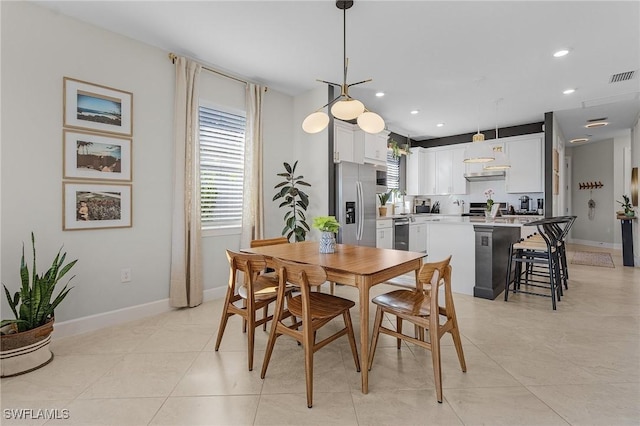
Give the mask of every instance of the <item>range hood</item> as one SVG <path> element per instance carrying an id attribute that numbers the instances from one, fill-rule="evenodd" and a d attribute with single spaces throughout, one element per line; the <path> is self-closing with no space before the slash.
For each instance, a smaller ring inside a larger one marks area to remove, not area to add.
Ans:
<path id="1" fill-rule="evenodd" d="M 480 181 L 486 181 L 505 180 L 505 170 L 495 170 L 493 171 L 485 171 L 477 173 L 466 173 L 464 176 L 466 180 L 471 182 Z"/>

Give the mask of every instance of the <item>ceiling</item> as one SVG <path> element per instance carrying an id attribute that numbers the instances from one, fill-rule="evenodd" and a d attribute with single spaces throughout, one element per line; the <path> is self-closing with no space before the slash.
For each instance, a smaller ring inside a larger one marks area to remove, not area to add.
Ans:
<path id="1" fill-rule="evenodd" d="M 347 26 L 346 47 L 349 60 L 348 84 L 372 77 L 372 82 L 353 87 L 349 93 L 385 119 L 389 130 L 420 140 L 473 132 L 478 128 L 490 129 L 543 121 L 545 112 L 556 112 L 562 132 L 567 140 L 591 134 L 591 142 L 609 138 L 634 124 L 640 111 L 640 1 L 588 1 L 375 1 L 359 0 L 346 12 Z M 343 60 L 343 13 L 330 1 L 35 1 L 40 5 L 177 54 L 191 57 L 207 65 L 268 86 L 273 89 L 294 96 L 320 86 L 316 79 L 341 83 Z M 609 125 L 598 129 L 584 129 L 587 119 L 608 117 Z M 608 82 L 613 74 L 636 70 L 634 79 L 613 83 Z M 554 58 L 553 53 L 563 47 L 571 51 L 566 57 Z M 561 93 L 568 88 L 576 88 L 570 96 Z M 375 98 L 376 91 L 385 91 L 385 97 Z"/>

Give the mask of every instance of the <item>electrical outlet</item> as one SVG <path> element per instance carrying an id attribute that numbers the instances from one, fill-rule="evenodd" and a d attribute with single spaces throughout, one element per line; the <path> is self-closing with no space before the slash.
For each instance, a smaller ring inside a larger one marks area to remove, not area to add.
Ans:
<path id="1" fill-rule="evenodd" d="M 121 269 L 121 282 L 124 283 L 131 282 L 131 268 L 125 268 Z"/>

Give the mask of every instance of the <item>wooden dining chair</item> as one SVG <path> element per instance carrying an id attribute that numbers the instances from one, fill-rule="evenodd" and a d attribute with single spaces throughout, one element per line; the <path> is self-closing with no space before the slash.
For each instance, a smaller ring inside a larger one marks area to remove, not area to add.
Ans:
<path id="1" fill-rule="evenodd" d="M 400 340 L 407 341 L 431 351 L 432 357 L 437 398 L 438 402 L 442 403 L 442 390 L 440 340 L 445 333 L 451 333 L 462 371 L 466 373 L 466 367 L 451 289 L 451 270 L 450 257 L 440 262 L 424 264 L 419 272 L 417 285 L 415 290 L 396 290 L 376 297 L 372 301 L 377 307 L 369 360 L 370 369 L 373 362 L 379 335 L 381 333 L 396 337 L 400 348 Z M 428 330 L 429 342 L 420 337 L 416 338 L 402 333 L 403 320 L 409 321 L 421 330 Z M 397 331 L 382 326 L 383 314 L 395 315 L 397 322 Z M 439 302 L 439 287 L 444 285 L 444 307 Z M 445 317 L 445 321 L 441 323 L 440 316 Z"/>
<path id="2" fill-rule="evenodd" d="M 251 241 L 251 248 L 279 244 L 285 244 L 290 242 L 287 237 L 278 237 L 266 239 L 257 239 Z M 335 284 L 334 282 L 330 282 L 330 294 L 334 295 Z M 320 287 L 318 287 L 317 290 L 320 291 Z"/>
<path id="3" fill-rule="evenodd" d="M 266 323 L 274 317 L 265 310 L 262 319 L 256 319 L 256 311 L 265 308 L 276 300 L 278 292 L 279 282 L 261 274 L 266 267 L 265 258 L 261 255 L 234 252 L 230 250 L 226 250 L 230 268 L 229 279 L 222 315 L 216 340 L 215 351 L 219 349 L 229 317 L 236 315 L 243 317 L 243 332 L 248 332 L 248 369 L 252 372 L 255 340 L 255 328 Z M 243 274 L 243 283 L 239 285 L 238 280 L 238 271 Z M 242 306 L 237 305 L 238 301 L 242 301 Z M 286 293 L 291 289 L 282 289 Z"/>
<path id="4" fill-rule="evenodd" d="M 326 271 L 320 266 L 303 264 L 274 259 L 280 279 L 280 283 L 275 311 L 260 378 L 265 378 L 266 373 L 274 347 L 277 338 L 284 334 L 292 337 L 302 344 L 304 350 L 307 402 L 308 407 L 312 408 L 313 386 L 313 357 L 314 353 L 329 343 L 346 334 L 348 337 L 357 371 L 361 371 L 352 323 L 349 311 L 356 304 L 352 301 L 324 293 L 311 291 L 311 287 L 322 285 L 327 279 Z M 343 316 L 345 327 L 320 342 L 316 342 L 316 331 L 338 316 Z M 285 284 L 291 284 L 300 291 L 300 295 L 294 296 L 286 291 Z M 291 315 L 300 319 L 292 325 L 285 324 L 283 320 Z M 285 310 L 285 301 L 287 306 Z"/>
<path id="5" fill-rule="evenodd" d="M 280 237 L 271 238 L 265 239 L 257 239 L 251 240 L 250 245 L 251 248 L 282 244 L 288 244 L 289 242 L 287 237 L 282 236 Z M 272 280 L 274 286 L 278 286 L 278 279 L 277 275 L 273 270 L 269 268 L 265 268 L 262 274 L 264 278 Z M 263 307 L 264 312 L 263 316 L 267 318 L 269 306 L 268 304 Z M 247 325 L 247 321 L 243 319 L 243 332 L 246 332 Z M 263 325 L 263 330 L 266 331 L 267 327 L 267 321 Z"/>

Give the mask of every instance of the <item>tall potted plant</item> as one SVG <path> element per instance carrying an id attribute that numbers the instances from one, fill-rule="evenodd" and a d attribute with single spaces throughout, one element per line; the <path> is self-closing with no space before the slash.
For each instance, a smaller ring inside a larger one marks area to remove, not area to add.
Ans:
<path id="1" fill-rule="evenodd" d="M 278 208 L 287 207 L 287 211 L 284 217 L 285 226 L 282 231 L 282 235 L 287 237 L 290 241 L 293 235 L 296 242 L 305 240 L 307 231 L 311 231 L 306 221 L 305 211 L 307 210 L 309 203 L 308 195 L 299 188 L 302 186 L 310 187 L 311 185 L 303 180 L 304 176 L 296 176 L 295 172 L 298 162 L 297 160 L 292 166 L 285 162 L 283 164 L 285 169 L 284 173 L 276 174 L 286 179 L 282 182 L 273 187 L 280 190 L 273 196 L 273 201 L 283 199 Z"/>
<path id="2" fill-rule="evenodd" d="M 54 293 L 56 285 L 70 270 L 76 264 L 77 259 L 65 264 L 66 254 L 60 249 L 48 270 L 43 274 L 38 274 L 36 267 L 36 254 L 34 233 L 31 233 L 33 264 L 31 275 L 25 260 L 24 247 L 23 243 L 20 267 L 21 289 L 12 296 L 7 287 L 3 284 L 6 298 L 15 318 L 2 320 L 0 324 L 0 352 L 1 376 L 6 377 L 28 372 L 46 365 L 54 358 L 49 348 L 50 335 L 53 330 L 54 316 L 54 310 L 64 299 L 72 287 L 68 287 L 71 277 L 54 298 Z"/>

